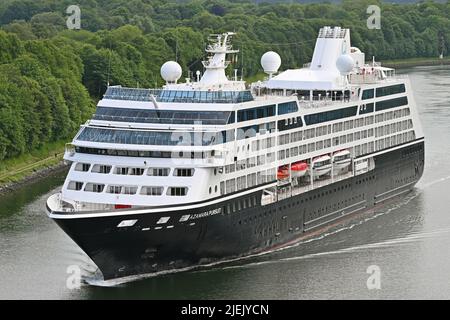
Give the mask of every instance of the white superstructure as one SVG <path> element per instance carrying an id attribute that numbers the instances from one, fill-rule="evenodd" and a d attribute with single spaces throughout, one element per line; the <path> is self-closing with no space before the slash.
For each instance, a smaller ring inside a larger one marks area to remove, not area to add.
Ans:
<path id="1" fill-rule="evenodd" d="M 393 69 L 385 68 L 374 62 L 366 64 L 364 54 L 357 48 L 351 47 L 349 29 L 324 27 L 320 31 L 311 63 L 304 68 L 276 73 L 279 65 L 275 55 L 270 54 L 265 61 L 269 79 L 246 88 L 245 82 L 226 78 L 227 55 L 238 52 L 231 47 L 232 32 L 215 36 L 214 42 L 206 48 L 210 56 L 204 63 L 205 71 L 199 81 L 177 82 L 181 75 L 175 62 L 166 65 L 162 71 L 168 83 L 160 90 L 124 88 L 117 86 L 109 87 L 103 99 L 99 101 L 95 116 L 85 123 L 67 148 L 64 159 L 72 164 L 58 200 L 62 210 L 73 211 L 112 210 L 131 207 L 136 208 L 192 204 L 220 197 L 231 197 L 252 188 L 269 189 L 282 183 L 298 186 L 297 192 L 301 192 L 372 169 L 371 157 L 390 147 L 407 144 L 423 136 L 409 82 L 396 76 Z M 311 172 L 314 159 L 325 156 L 333 160 L 333 153 L 348 149 L 353 160 L 347 171 L 339 167 L 340 174 L 331 172 L 319 177 Z M 310 172 L 298 178 L 291 175 L 281 181 L 276 177 L 279 169 L 300 161 L 308 163 Z M 267 204 L 271 199 L 261 199 Z"/>

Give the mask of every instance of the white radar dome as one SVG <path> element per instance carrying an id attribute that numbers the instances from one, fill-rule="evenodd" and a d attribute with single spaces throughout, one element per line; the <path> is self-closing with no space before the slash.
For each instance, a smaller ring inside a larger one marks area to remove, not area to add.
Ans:
<path id="1" fill-rule="evenodd" d="M 344 75 L 350 73 L 353 69 L 355 65 L 355 61 L 354 60 L 351 56 L 347 54 L 343 54 L 337 59 L 336 64 L 337 69 L 341 72 L 340 73 Z"/>
<path id="2" fill-rule="evenodd" d="M 273 51 L 269 51 L 265 53 L 264 53 L 262 57 L 261 58 L 261 64 L 263 68 L 265 73 L 272 74 L 277 72 L 281 65 L 281 59 L 278 53 L 277 53 Z"/>
<path id="3" fill-rule="evenodd" d="M 182 69 L 180 65 L 177 62 L 173 61 L 166 61 L 161 67 L 161 68 L 160 72 L 163 79 L 167 82 L 175 82 L 181 77 L 182 73 Z"/>

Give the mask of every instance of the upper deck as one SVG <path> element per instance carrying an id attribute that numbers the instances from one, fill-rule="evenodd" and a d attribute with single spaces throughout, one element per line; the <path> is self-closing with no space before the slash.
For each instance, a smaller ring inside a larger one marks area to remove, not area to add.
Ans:
<path id="1" fill-rule="evenodd" d="M 207 49 L 212 55 L 204 64 L 206 70 L 201 78 L 180 83 L 181 67 L 175 62 L 164 64 L 161 73 L 167 84 L 161 89 L 126 88 L 112 85 L 99 102 L 95 114 L 83 125 L 65 154 L 65 160 L 73 162 L 63 189 L 62 200 L 75 210 L 92 210 L 99 204 L 102 209 L 125 204 L 140 206 L 194 203 L 269 183 L 277 183 L 277 169 L 301 161 L 311 164 L 315 158 L 325 155 L 332 156 L 341 150 L 346 150 L 353 159 L 411 141 L 423 135 L 415 115 L 409 82 L 395 75 L 395 71 L 375 62 L 365 63 L 364 55 L 356 48 L 350 47 L 348 30 L 342 29 L 324 29 L 320 32 L 311 63 L 304 68 L 277 73 L 281 62 L 275 53 L 270 54 L 268 59 L 262 59 L 262 66 L 269 75 L 268 79 L 247 85 L 236 76 L 231 81 L 225 76 L 226 54 L 232 52 L 228 36 Z"/>

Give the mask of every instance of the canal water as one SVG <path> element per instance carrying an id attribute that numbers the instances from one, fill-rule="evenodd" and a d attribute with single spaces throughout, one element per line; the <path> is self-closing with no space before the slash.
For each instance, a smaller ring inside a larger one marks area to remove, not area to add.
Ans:
<path id="1" fill-rule="evenodd" d="M 59 189 L 64 179 L 64 174 L 57 174 L 0 198 L 0 299 L 122 299 L 133 298 L 156 299 L 378 299 L 429 298 L 450 299 L 450 141 L 450 66 L 430 67 L 417 67 L 400 71 L 410 77 L 426 138 L 426 163 L 424 175 L 413 191 L 396 201 L 377 208 L 375 212 L 361 217 L 337 229 L 301 244 L 265 255 L 200 270 L 168 274 L 113 286 L 96 286 L 83 283 L 79 289 L 71 289 L 67 285 L 71 265 L 79 266 L 85 278 L 95 276 L 95 266 L 90 260 L 45 214 L 45 202 L 47 197 Z"/>

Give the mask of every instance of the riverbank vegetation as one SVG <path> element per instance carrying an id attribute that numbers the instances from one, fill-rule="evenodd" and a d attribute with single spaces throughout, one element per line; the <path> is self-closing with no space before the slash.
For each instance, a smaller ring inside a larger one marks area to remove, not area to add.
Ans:
<path id="1" fill-rule="evenodd" d="M 127 86 L 154 87 L 163 84 L 158 71 L 165 60 L 176 60 L 182 65 L 185 78 L 200 70 L 207 36 L 211 33 L 234 31 L 238 33 L 233 45 L 241 50 L 231 69 L 243 70 L 244 76 L 255 77 L 260 72 L 259 59 L 266 50 L 275 50 L 281 54 L 283 69 L 298 67 L 310 60 L 319 28 L 327 24 L 351 28 L 353 45 L 367 53 L 366 57 L 376 56 L 377 60 L 437 57 L 441 51 L 450 52 L 450 3 L 421 2 L 416 4 L 393 4 L 370 0 L 344 1 L 339 4 L 256 3 L 252 1 L 226 0 L 202 0 L 184 1 L 156 0 L 77 0 L 81 10 L 81 30 L 68 30 L 66 8 L 73 4 L 73 0 L 3 0 L 0 5 L 0 160 L 17 159 L 58 141 L 69 140 L 83 122 L 93 113 L 96 101 L 104 94 L 107 83 Z M 381 8 L 381 30 L 369 30 L 366 25 L 368 5 L 377 3 Z"/>
<path id="2" fill-rule="evenodd" d="M 44 144 L 43 146 L 26 153 L 20 155 L 16 157 L 5 159 L 0 162 L 0 194 L 3 185 L 10 185 L 22 180 L 38 172 L 44 168 L 51 168 L 61 164 L 65 141 L 58 141 Z"/>

